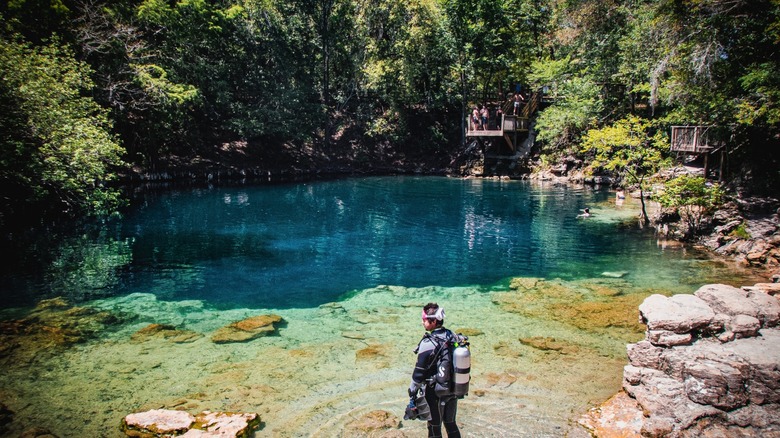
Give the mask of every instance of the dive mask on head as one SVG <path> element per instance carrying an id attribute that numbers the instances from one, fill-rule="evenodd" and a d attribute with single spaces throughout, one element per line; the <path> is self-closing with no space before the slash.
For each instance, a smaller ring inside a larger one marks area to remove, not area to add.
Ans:
<path id="1" fill-rule="evenodd" d="M 426 314 L 425 310 L 422 311 L 422 316 L 423 320 L 432 319 L 438 320 L 439 321 L 443 321 L 445 317 L 444 307 L 439 307 L 433 315 Z"/>

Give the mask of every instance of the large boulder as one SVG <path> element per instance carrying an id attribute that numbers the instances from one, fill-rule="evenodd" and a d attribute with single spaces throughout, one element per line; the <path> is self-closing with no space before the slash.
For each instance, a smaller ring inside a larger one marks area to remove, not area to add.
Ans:
<path id="1" fill-rule="evenodd" d="M 629 364 L 624 367 L 623 389 L 637 404 L 636 408 L 630 403 L 611 404 L 611 408 L 628 409 L 628 412 L 610 414 L 624 418 L 635 418 L 638 409 L 642 414 L 641 437 L 697 437 L 701 436 L 780 437 L 780 331 L 777 327 L 780 302 L 777 298 L 756 287 L 739 289 L 724 285 L 707 285 L 699 289 L 695 295 L 666 297 L 655 295 L 647 298 L 640 307 L 640 312 L 648 327 L 645 340 L 627 346 Z M 635 436 L 636 423 L 623 436 Z M 623 425 L 612 423 L 619 430 Z"/>

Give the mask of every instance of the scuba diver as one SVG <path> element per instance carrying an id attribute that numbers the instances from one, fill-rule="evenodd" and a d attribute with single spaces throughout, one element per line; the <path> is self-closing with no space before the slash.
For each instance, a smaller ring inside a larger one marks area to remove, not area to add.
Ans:
<path id="1" fill-rule="evenodd" d="M 451 331 L 444 327 L 444 309 L 435 303 L 429 303 L 423 307 L 422 316 L 422 324 L 427 332 L 414 351 L 418 356 L 411 383 L 408 391 L 411 398 L 410 408 L 417 396 L 417 406 L 427 415 L 418 419 L 427 419 L 428 437 L 442 438 L 442 422 L 449 438 L 460 438 L 460 432 L 456 422 L 458 396 L 454 394 L 437 395 L 437 381 L 447 382 L 450 378 L 449 362 L 444 366 L 439 365 L 442 354 L 442 346 L 446 345 L 454 336 Z M 430 416 L 426 414 L 430 409 Z"/>

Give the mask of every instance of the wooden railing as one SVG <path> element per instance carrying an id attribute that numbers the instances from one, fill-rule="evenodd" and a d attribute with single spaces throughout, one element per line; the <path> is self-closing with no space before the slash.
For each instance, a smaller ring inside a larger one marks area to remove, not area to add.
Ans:
<path id="1" fill-rule="evenodd" d="M 671 152 L 682 152 L 698 154 L 710 152 L 722 146 L 723 142 L 714 136 L 714 127 L 708 126 L 697 126 L 672 126 L 671 131 Z"/>

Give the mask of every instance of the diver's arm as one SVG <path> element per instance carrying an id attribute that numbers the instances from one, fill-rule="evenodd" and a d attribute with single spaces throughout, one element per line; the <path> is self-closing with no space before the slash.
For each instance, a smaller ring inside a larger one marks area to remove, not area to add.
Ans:
<path id="1" fill-rule="evenodd" d="M 430 339 L 424 339 L 420 344 L 418 348 L 418 355 L 409 390 L 410 395 L 415 394 L 428 378 L 430 378 L 434 371 L 431 366 L 431 363 L 435 349 L 435 345 Z"/>

